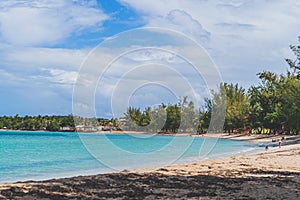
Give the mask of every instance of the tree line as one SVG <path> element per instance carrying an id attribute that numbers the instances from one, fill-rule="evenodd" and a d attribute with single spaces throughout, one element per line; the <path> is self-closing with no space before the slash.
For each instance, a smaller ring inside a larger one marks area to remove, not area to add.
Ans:
<path id="1" fill-rule="evenodd" d="M 195 108 L 194 102 L 188 101 L 188 97 L 185 97 L 176 104 L 170 104 L 166 105 L 162 103 L 162 104 L 158 106 L 153 108 L 149 107 L 145 108 L 142 112 L 140 108 L 129 107 L 126 112 L 124 119 L 125 119 L 123 129 L 128 130 L 142 131 L 153 132 L 172 132 L 174 133 L 180 130 L 187 132 L 193 132 L 197 126 L 199 120 L 197 120 L 199 113 Z"/>
<path id="2" fill-rule="evenodd" d="M 70 131 L 75 131 L 75 126 L 74 119 L 77 125 L 92 126 L 118 126 L 118 122 L 117 119 L 94 118 L 74 117 L 73 115 L 61 116 L 55 116 L 57 115 L 49 116 L 48 115 L 44 116 L 39 115 L 37 116 L 31 116 L 25 115 L 27 116 L 22 117 L 17 114 L 14 116 L 4 116 L 0 117 L 0 129 L 23 130 L 29 130 L 34 131 L 38 130 L 53 131 L 61 131 L 63 127 L 68 127 L 71 129 L 64 129 Z"/>

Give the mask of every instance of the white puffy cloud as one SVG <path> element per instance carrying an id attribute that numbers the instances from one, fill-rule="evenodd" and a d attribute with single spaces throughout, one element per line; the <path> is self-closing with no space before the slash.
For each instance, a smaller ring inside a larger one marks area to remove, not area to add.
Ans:
<path id="1" fill-rule="evenodd" d="M 8 47 L 6 44 L 1 50 L 0 59 L 1 59 L 0 82 L 0 92 L 6 96 L 0 102 L 9 106 L 3 111 L 0 111 L 0 114 L 14 114 L 18 113 L 23 114 L 39 114 L 44 113 L 49 114 L 56 113 L 67 114 L 71 113 L 71 101 L 73 84 L 75 83 L 80 65 L 83 61 L 89 50 L 52 49 L 46 48 L 29 48 L 22 47 L 18 48 Z"/>
<path id="2" fill-rule="evenodd" d="M 72 86 L 76 81 L 78 73 L 77 71 L 68 71 L 57 69 L 45 69 L 46 72 L 49 72 L 49 77 L 41 76 L 41 78 L 45 78 L 50 81 L 49 82 L 62 84 L 63 85 L 68 85 Z"/>
<path id="3" fill-rule="evenodd" d="M 19 71 L 19 72 L 24 71 L 29 71 L 34 72 L 39 70 L 42 68 L 57 68 L 71 70 L 78 70 L 80 65 L 88 53 L 90 49 L 73 49 L 51 48 L 43 48 L 21 47 L 6 46 L 2 48 L 0 46 L 0 57 L 2 61 L 2 67 L 9 67 L 9 69 Z"/>
<path id="4" fill-rule="evenodd" d="M 69 49 L 42 48 L 22 47 L 11 47 L 6 46 L 0 49 L 1 66 L 5 71 L 12 75 L 5 78 L 7 82 L 10 78 L 12 82 L 20 80 L 27 80 L 27 84 L 30 84 L 30 82 L 34 82 L 36 84 L 45 84 L 54 83 L 63 86 L 67 85 L 69 89 L 71 85 L 75 83 L 80 66 L 84 59 L 87 55 L 89 51 L 88 49 L 79 49 L 75 50 Z"/>
<path id="5" fill-rule="evenodd" d="M 58 0 L 52 0 L 48 1 L 42 0 L 30 0 L 26 1 L 10 0 L 2 0 L 0 4 L 0 26 L 1 38 L 3 42 L 20 45 L 32 46 L 33 45 L 52 45 L 61 42 L 75 32 L 78 32 L 88 28 L 100 28 L 102 22 L 109 17 L 101 11 L 100 7 L 91 6 L 96 3 L 83 3 L 86 1 Z"/>
<path id="6" fill-rule="evenodd" d="M 173 9 L 175 10 L 171 10 L 165 15 L 167 16 L 159 16 L 156 18 L 149 17 L 149 19 L 148 26 L 159 27 L 168 28 L 170 29 L 179 31 L 192 38 L 198 41 L 203 41 L 201 42 L 207 41 L 210 37 L 210 32 L 209 32 L 196 20 L 187 12 L 183 10 L 177 9 Z"/>
<path id="7" fill-rule="evenodd" d="M 67 77 L 63 77 L 63 84 L 56 84 L 58 80 L 48 80 L 51 79 L 55 79 L 63 74 L 53 73 L 48 76 L 40 77 L 25 76 L 22 74 L 17 74 L 13 72 L 6 70 L 0 69 L 0 92 L 2 97 L 0 100 L 1 105 L 0 112 L 1 115 L 12 115 L 19 114 L 24 115 L 53 114 L 71 114 L 71 102 L 70 104 L 71 96 L 72 86 L 65 82 Z M 68 76 L 71 74 L 67 73 L 66 75 Z"/>

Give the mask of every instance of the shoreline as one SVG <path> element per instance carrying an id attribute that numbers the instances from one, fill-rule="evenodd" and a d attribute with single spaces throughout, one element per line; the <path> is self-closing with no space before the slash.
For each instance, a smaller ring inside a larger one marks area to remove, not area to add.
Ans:
<path id="1" fill-rule="evenodd" d="M 160 132 L 156 132 L 134 131 L 125 131 L 121 130 L 103 131 L 88 132 L 72 131 L 57 131 L 35 130 L 22 130 L 4 129 L 0 129 L 0 131 L 4 131 L 13 132 L 13 131 L 20 132 L 39 132 L 48 133 L 46 132 L 53 133 L 77 133 L 85 134 L 83 133 L 92 134 L 135 134 L 159 136 L 183 136 L 204 137 L 219 138 L 228 139 L 254 142 L 261 141 L 265 141 L 271 138 L 272 139 L 282 137 L 300 137 L 300 135 L 298 134 L 275 134 L 277 135 L 271 134 L 257 134 L 235 133 L 207 133 L 201 134 L 192 132 L 192 133 L 183 132 L 177 133 L 172 133 L 166 132 L 168 133 Z"/>
<path id="2" fill-rule="evenodd" d="M 53 179 L 44 181 L 35 181 L 19 182 L 11 184 L 0 184 L 0 199 L 10 198 L 15 199 L 25 196 L 35 198 L 60 198 L 69 199 L 77 197 L 82 199 L 87 198 L 130 198 L 137 197 L 131 195 L 137 195 L 142 198 L 149 197 L 177 198 L 181 197 L 192 198 L 201 197 L 209 199 L 220 198 L 230 199 L 241 198 L 257 198 L 256 190 L 265 191 L 260 194 L 262 198 L 272 198 L 275 194 L 295 199 L 300 198 L 300 193 L 296 191 L 300 184 L 300 136 L 285 136 L 286 138 L 281 148 L 275 147 L 265 151 L 254 153 L 189 163 L 177 164 L 156 169 L 140 169 L 111 173 L 86 176 L 79 176 L 68 178 Z M 248 140 L 252 142 L 270 142 L 271 139 L 278 136 L 263 137 L 239 135 L 221 135 L 223 138 L 241 140 Z M 261 183 L 257 188 L 253 181 Z M 231 187 L 239 187 L 239 189 L 228 189 L 229 185 Z M 192 185 L 190 188 L 186 188 L 186 184 Z M 215 189 L 206 187 L 210 185 Z M 97 190 L 102 192 L 92 192 Z M 230 196 L 225 196 L 228 195 L 230 190 Z M 82 186 L 82 190 L 78 189 Z"/>

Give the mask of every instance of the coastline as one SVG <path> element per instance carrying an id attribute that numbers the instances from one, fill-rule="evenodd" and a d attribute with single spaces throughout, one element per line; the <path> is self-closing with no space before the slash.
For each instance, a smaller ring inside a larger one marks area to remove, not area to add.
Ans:
<path id="1" fill-rule="evenodd" d="M 155 132 L 135 131 L 125 131 L 121 130 L 103 131 L 88 132 L 72 131 L 57 131 L 35 130 L 22 130 L 4 129 L 0 129 L 0 131 L 4 131 L 27 132 L 43 132 L 48 133 L 46 132 L 53 133 L 82 133 L 82 134 L 86 133 L 91 134 L 91 133 L 98 134 L 134 134 L 132 135 L 138 134 L 147 135 L 168 136 L 180 136 L 187 137 L 185 136 L 201 137 L 218 138 L 236 140 L 254 142 L 256 143 L 267 142 L 271 139 L 277 139 L 283 137 L 283 136 L 287 138 L 296 137 L 300 137 L 300 135 L 290 134 L 291 135 L 277 134 L 276 135 L 270 134 L 255 134 L 235 133 L 204 133 L 206 134 L 190 133 L 183 132 L 177 133 L 164 133 L 166 132 L 160 133 Z"/>
<path id="2" fill-rule="evenodd" d="M 190 163 L 178 164 L 157 169 L 140 169 L 121 172 L 88 176 L 81 176 L 69 178 L 54 179 L 45 181 L 36 181 L 20 182 L 12 184 L 0 184 L 0 199 L 4 199 L 8 198 L 17 199 L 22 197 L 33 198 L 68 199 L 77 198 L 84 199 L 91 198 L 95 199 L 116 198 L 172 198 L 192 198 L 199 199 L 199 197 L 206 199 L 239 199 L 284 197 L 288 199 L 296 199 L 300 197 L 298 190 L 300 186 L 300 136 L 285 136 L 286 138 L 281 148 L 275 147 L 268 150 L 256 153 L 229 157 Z M 281 136 L 274 136 L 258 135 L 246 136 L 242 134 L 231 135 L 225 134 L 212 134 L 216 137 L 262 143 L 269 142 L 275 137 Z"/>

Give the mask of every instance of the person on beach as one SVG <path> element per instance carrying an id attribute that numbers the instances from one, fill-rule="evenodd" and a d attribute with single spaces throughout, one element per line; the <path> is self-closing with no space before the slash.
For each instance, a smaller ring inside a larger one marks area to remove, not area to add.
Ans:
<path id="1" fill-rule="evenodd" d="M 267 144 L 265 147 L 265 151 L 268 151 L 269 148 Z"/>
<path id="2" fill-rule="evenodd" d="M 280 139 L 278 143 L 279 148 L 281 148 L 282 144 L 282 140 Z"/>

